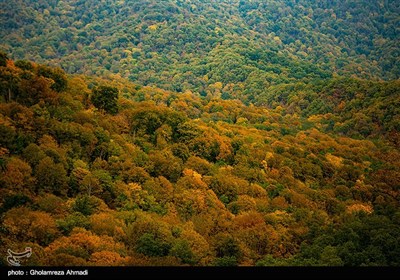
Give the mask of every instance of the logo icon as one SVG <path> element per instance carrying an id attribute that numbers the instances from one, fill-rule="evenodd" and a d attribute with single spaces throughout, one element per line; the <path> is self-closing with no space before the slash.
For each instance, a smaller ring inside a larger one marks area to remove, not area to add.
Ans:
<path id="1" fill-rule="evenodd" d="M 32 253 L 32 249 L 30 247 L 26 247 L 24 252 L 18 253 L 14 252 L 10 249 L 8 249 L 8 251 L 7 262 L 12 266 L 20 266 L 20 259 L 23 258 L 28 258 L 30 257 Z"/>

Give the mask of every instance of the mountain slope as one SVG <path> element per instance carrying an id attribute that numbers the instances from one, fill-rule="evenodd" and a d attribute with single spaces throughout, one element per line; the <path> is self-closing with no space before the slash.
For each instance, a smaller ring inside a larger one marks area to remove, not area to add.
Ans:
<path id="1" fill-rule="evenodd" d="M 32 255 L 22 265 L 73 266 L 152 266 L 156 265 L 177 266 L 400 266 L 400 141 L 399 0 L 338 0 L 326 1 L 286 0 L 49 0 L 0 1 L 0 219 L 0 251 L 32 249 Z M 0 265 L 5 265 L 6 258 L 0 258 Z"/>
<path id="2" fill-rule="evenodd" d="M 321 266 L 399 265 L 400 244 L 399 195 L 400 175 L 399 150 L 384 139 L 352 139 L 339 132 L 332 133 L 325 115 L 306 110 L 307 119 L 286 111 L 296 106 L 270 108 L 247 106 L 240 101 L 204 98 L 195 93 L 175 93 L 156 88 L 138 86 L 120 78 L 109 80 L 98 77 L 67 76 L 62 70 L 24 61 L 14 62 L 0 54 L 0 225 L 0 250 L 32 248 L 32 257 L 24 260 L 23 265 L 77 266 L 98 265 L 214 265 L 218 266 L 249 265 L 316 265 Z M 387 92 L 398 105 L 399 96 L 397 82 L 366 82 L 349 79 L 321 86 L 325 93 L 334 92 L 333 105 L 340 96 L 342 85 L 351 93 L 357 93 L 352 99 L 345 94 L 346 102 L 358 106 L 368 96 L 361 112 L 375 108 Z M 389 117 L 393 108 L 379 105 L 380 114 L 368 121 L 373 131 L 392 121 Z M 343 105 L 344 116 L 360 124 L 359 112 Z M 349 132 L 363 134 L 365 127 L 354 125 Z M 287 100 L 296 104 L 294 97 L 290 96 Z M 109 94 L 119 92 L 119 98 Z M 371 87 L 375 95 L 367 93 Z"/>
<path id="3" fill-rule="evenodd" d="M 169 0 L 161 1 L 146 0 L 132 1 L 42 1 L 19 0 L 11 2 L 2 2 L 0 18 L 3 27 L 0 32 L 3 39 L 0 46 L 17 59 L 32 59 L 57 65 L 71 73 L 97 74 L 102 76 L 114 73 L 144 85 L 153 85 L 176 91 L 194 90 L 206 94 L 222 84 L 224 91 L 230 94 L 234 86 L 253 89 L 254 85 L 265 92 L 270 84 L 278 84 L 302 80 L 306 81 L 329 77 L 334 73 L 342 75 L 355 75 L 365 78 L 398 79 L 400 75 L 399 64 L 399 23 L 400 5 L 396 0 L 376 1 L 285 1 L 281 0 L 267 1 L 242 1 L 234 0 L 200 1 L 196 0 L 188 1 Z"/>

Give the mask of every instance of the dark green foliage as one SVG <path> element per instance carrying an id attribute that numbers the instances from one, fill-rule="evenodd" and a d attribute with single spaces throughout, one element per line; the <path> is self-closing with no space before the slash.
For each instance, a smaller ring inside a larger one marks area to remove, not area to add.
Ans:
<path id="1" fill-rule="evenodd" d="M 299 82 L 275 86 L 271 86 L 268 92 L 260 94 L 255 100 L 257 104 L 267 104 L 271 107 L 282 106 L 293 112 L 300 113 L 306 118 L 313 115 L 324 114 L 335 114 L 333 116 L 323 120 L 325 131 L 333 131 L 338 134 L 361 137 L 376 136 L 382 134 L 387 134 L 391 131 L 396 130 L 398 125 L 395 116 L 399 113 L 397 100 L 400 95 L 399 87 L 393 88 L 394 85 L 398 85 L 398 80 L 391 83 L 375 82 L 351 78 L 341 78 L 321 80 L 317 82 L 306 84 Z M 281 131 L 282 135 L 292 134 L 294 132 L 282 127 Z M 383 99 L 386 100 L 383 105 Z"/>
<path id="2" fill-rule="evenodd" d="M 81 213 L 86 216 L 92 215 L 96 207 L 96 203 L 88 196 L 86 195 L 82 196 L 77 197 L 73 206 L 73 209 L 76 211 Z"/>
<path id="3" fill-rule="evenodd" d="M 280 192 L 284 189 L 284 186 L 281 184 L 276 185 L 278 186 L 272 185 L 271 185 L 267 187 L 266 188 L 267 192 L 268 190 L 268 194 L 271 199 L 276 197 L 279 196 Z"/>
<path id="4" fill-rule="evenodd" d="M 216 245 L 215 244 L 216 252 L 216 256 L 219 258 L 224 258 L 228 257 L 231 261 L 233 257 L 236 260 L 241 257 L 241 251 L 238 244 L 237 240 L 236 240 L 231 236 L 222 234 L 222 235 L 217 236 Z"/>
<path id="5" fill-rule="evenodd" d="M 182 171 L 182 161 L 178 158 L 174 156 L 171 152 L 164 152 L 166 153 L 154 154 L 150 154 L 149 159 L 150 163 L 147 170 L 153 177 L 163 176 L 171 181 L 176 182 L 180 176 Z"/>
<path id="6" fill-rule="evenodd" d="M 329 231 L 325 233 L 322 231 L 318 237 L 314 239 L 312 245 L 303 244 L 301 252 L 302 258 L 319 260 L 320 265 L 328 265 L 337 266 L 341 265 L 352 266 L 379 266 L 386 265 L 399 266 L 398 258 L 400 254 L 399 231 L 399 224 L 395 224 L 387 218 L 382 216 L 374 215 L 367 216 L 362 214 L 349 217 L 347 222 L 333 232 Z"/>
<path id="7" fill-rule="evenodd" d="M 62 69 L 58 68 L 53 68 L 46 66 L 40 65 L 37 70 L 38 75 L 46 77 L 52 79 L 54 82 L 51 86 L 52 89 L 58 92 L 64 91 L 67 87 L 67 80 L 65 72 Z"/>
<path id="8" fill-rule="evenodd" d="M 0 144 L 4 147 L 8 148 L 9 149 L 13 149 L 15 146 L 15 139 L 17 135 L 14 129 L 10 127 L 3 125 L 0 124 Z"/>
<path id="9" fill-rule="evenodd" d="M 1 51 L 0 52 L 0 66 L 6 66 L 8 58 L 7 54 L 5 52 Z"/>
<path id="10" fill-rule="evenodd" d="M 226 257 L 222 257 L 216 258 L 216 259 L 213 264 L 215 266 L 222 267 L 226 267 L 237 266 L 238 264 L 236 257 L 232 256 L 224 256 Z"/>
<path id="11" fill-rule="evenodd" d="M 170 253 L 170 255 L 174 256 L 178 258 L 183 262 L 181 263 L 192 265 L 196 264 L 194 257 L 194 256 L 188 242 L 185 240 L 178 240 L 172 247 Z"/>
<path id="12" fill-rule="evenodd" d="M 5 212 L 14 207 L 17 207 L 22 206 L 28 204 L 32 202 L 30 198 L 25 195 L 21 194 L 17 194 L 13 195 L 9 195 L 4 198 L 2 203 L 2 207 L 0 208 L 0 212 Z"/>
<path id="13" fill-rule="evenodd" d="M 0 68 L 0 92 L 2 95 L 2 99 L 9 102 L 13 101 L 18 96 L 20 92 L 20 87 L 19 89 L 21 78 L 17 75 L 11 70 L 7 68 Z"/>
<path id="14" fill-rule="evenodd" d="M 76 212 L 69 215 L 63 219 L 57 220 L 57 226 L 62 233 L 66 235 L 70 234 L 70 233 L 73 229 L 74 228 L 78 227 L 88 229 L 90 228 L 90 223 L 89 219 L 85 215 L 85 214 L 79 211 L 80 212 Z M 75 209 L 80 210 L 84 209 L 84 207 L 81 207 L 81 209 L 78 208 L 81 206 L 76 206 Z"/>
<path id="15" fill-rule="evenodd" d="M 286 259 L 279 258 L 275 258 L 271 255 L 268 255 L 263 258 L 263 259 L 256 262 L 256 266 L 290 266 L 291 264 L 290 260 Z"/>
<path id="16" fill-rule="evenodd" d="M 145 233 L 138 239 L 136 247 L 136 251 L 139 253 L 149 256 L 156 257 L 160 257 L 168 255 L 169 252 L 171 248 L 171 245 L 157 236 L 151 233 Z"/>
<path id="17" fill-rule="evenodd" d="M 21 69 L 31 71 L 33 70 L 33 66 L 31 62 L 30 61 L 22 60 L 17 60 L 19 61 L 15 61 L 15 66 Z"/>
<path id="18" fill-rule="evenodd" d="M 142 106 L 135 110 L 131 116 L 132 128 L 135 133 L 143 134 L 144 133 L 154 136 L 157 129 L 164 125 L 168 125 L 171 129 L 172 135 L 172 139 L 180 140 L 178 139 L 182 134 L 182 124 L 184 124 L 186 120 L 186 116 L 179 112 L 175 111 L 163 106 L 159 106 L 157 107 L 149 103 L 148 106 Z"/>
<path id="19" fill-rule="evenodd" d="M 142 0 L 131 2 L 98 1 L 94 0 L 68 2 L 64 0 L 52 5 L 43 0 L 36 1 L 8 2 L 3 5 L 0 20 L 5 23 L 0 32 L 3 45 L 15 59 L 27 59 L 33 57 L 39 62 L 46 60 L 61 66 L 68 72 L 102 75 L 117 74 L 143 85 L 154 85 L 177 92 L 195 91 L 204 96 L 213 94 L 215 83 L 244 85 L 244 92 L 239 94 L 235 87 L 222 90 L 222 99 L 240 98 L 247 102 L 257 102 L 258 95 L 269 92 L 269 86 L 301 80 L 306 82 L 333 77 L 333 73 L 349 76 L 353 74 L 363 78 L 382 78 L 388 80 L 398 79 L 400 74 L 398 55 L 399 49 L 396 36 L 400 7 L 398 2 L 390 0 L 382 2 L 362 0 L 357 2 L 353 0 L 321 2 L 301 0 L 294 5 L 291 1 L 278 0 L 267 3 L 261 0 L 250 1 L 194 0 L 190 2 Z M 324 111 L 330 108 L 319 102 L 312 105 L 313 111 Z"/>
<path id="20" fill-rule="evenodd" d="M 188 148 L 185 144 L 179 143 L 175 143 L 171 148 L 173 155 L 181 159 L 185 162 L 190 156 L 190 152 Z"/>
<path id="21" fill-rule="evenodd" d="M 116 114 L 118 111 L 118 102 L 117 104 L 118 96 L 118 89 L 113 87 L 105 86 L 98 86 L 100 87 L 95 87 L 92 91 L 91 101 L 95 107 L 104 111 L 111 114 Z"/>

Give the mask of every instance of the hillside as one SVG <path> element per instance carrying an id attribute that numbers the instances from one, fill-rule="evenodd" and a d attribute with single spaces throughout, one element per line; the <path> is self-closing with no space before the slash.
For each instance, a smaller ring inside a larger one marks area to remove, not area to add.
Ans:
<path id="1" fill-rule="evenodd" d="M 399 202 L 400 170 L 398 142 L 400 86 L 398 82 L 368 81 L 356 78 L 332 78 L 313 84 L 298 82 L 296 86 L 283 85 L 258 101 L 270 105 L 247 105 L 239 100 L 226 100 L 189 91 L 179 93 L 132 83 L 116 75 L 111 79 L 93 76 L 67 75 L 60 69 L 25 61 L 14 61 L 0 54 L 0 220 L 0 251 L 5 253 L 8 247 L 20 252 L 29 246 L 34 254 L 23 265 L 141 265 L 196 265 L 321 266 L 400 265 L 400 219 Z M 325 106 L 316 107 L 315 98 L 320 98 Z"/>
<path id="2" fill-rule="evenodd" d="M 400 1 L 392 0 L 110 0 L 0 0 L 0 253 L 0 266 L 8 266 L 8 249 L 19 252 L 32 247 L 32 256 L 20 260 L 23 266 L 331 266 L 400 266 Z"/>
<path id="3" fill-rule="evenodd" d="M 88 75 L 107 76 L 114 73 L 141 85 L 152 85 L 177 92 L 194 91 L 203 95 L 212 94 L 218 88 L 225 99 L 231 99 L 234 92 L 246 90 L 238 99 L 253 103 L 260 93 L 267 94 L 273 85 L 302 81 L 306 83 L 339 75 L 349 77 L 354 75 L 358 78 L 392 80 L 400 78 L 399 44 L 399 26 L 400 2 L 395 0 L 363 1 L 345 0 L 340 1 L 272 0 L 268 1 L 218 0 L 192 0 L 188 1 L 174 0 L 73 1 L 59 0 L 20 0 L 0 2 L 1 39 L 0 47 L 16 59 L 26 59 L 61 67 L 69 73 L 80 73 Z"/>

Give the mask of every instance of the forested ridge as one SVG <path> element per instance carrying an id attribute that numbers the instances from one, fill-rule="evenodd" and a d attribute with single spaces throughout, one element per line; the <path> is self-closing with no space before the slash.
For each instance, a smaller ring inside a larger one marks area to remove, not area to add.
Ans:
<path id="1" fill-rule="evenodd" d="M 390 80 L 399 79 L 399 22 L 400 6 L 397 0 L 361 1 L 348 0 L 320 1 L 294 0 L 225 0 L 207 1 L 193 0 L 188 1 L 176 0 L 127 0 L 115 1 L 20 0 L 0 2 L 1 39 L 0 47 L 16 59 L 26 59 L 61 67 L 69 73 L 80 73 L 88 75 L 106 76 L 116 74 L 141 85 L 152 85 L 177 92 L 191 90 L 206 95 L 220 87 L 224 98 L 231 98 L 236 91 L 241 91 L 240 100 L 252 102 L 260 92 L 265 94 L 270 86 L 301 81 L 305 83 L 338 75 L 349 77 L 353 75 L 361 78 Z"/>
<path id="2" fill-rule="evenodd" d="M 23 251 L 25 247 L 32 247 L 32 256 L 24 260 L 24 265 L 119 265 L 159 266 L 164 265 L 226 266 L 245 265 L 270 266 L 338 266 L 383 265 L 398 266 L 400 259 L 400 221 L 399 202 L 400 168 L 398 103 L 400 98 L 399 81 L 385 82 L 342 77 L 327 79 L 316 84 L 287 85 L 279 87 L 257 105 L 247 105 L 238 99 L 224 100 L 219 97 L 188 91 L 181 93 L 136 84 L 116 76 L 111 79 L 93 76 L 67 75 L 63 70 L 23 60 L 13 61 L 3 52 L 0 56 L 0 171 L 1 251 Z"/>

